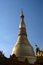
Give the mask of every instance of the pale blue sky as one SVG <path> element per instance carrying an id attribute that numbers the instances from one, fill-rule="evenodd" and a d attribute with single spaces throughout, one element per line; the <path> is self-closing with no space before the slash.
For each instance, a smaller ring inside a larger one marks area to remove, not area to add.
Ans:
<path id="1" fill-rule="evenodd" d="M 19 28 L 20 18 L 20 14 L 21 10 L 23 10 L 25 18 L 24 19 L 26 26 L 28 38 L 30 42 L 34 49 L 35 49 L 35 44 L 39 44 L 38 45 L 40 48 L 41 49 L 43 50 L 43 0 L 0 0 L 0 50 L 3 51 L 4 55 L 5 53 L 5 56 L 9 57 L 12 51 L 12 49 L 15 44 L 17 40 Z"/>

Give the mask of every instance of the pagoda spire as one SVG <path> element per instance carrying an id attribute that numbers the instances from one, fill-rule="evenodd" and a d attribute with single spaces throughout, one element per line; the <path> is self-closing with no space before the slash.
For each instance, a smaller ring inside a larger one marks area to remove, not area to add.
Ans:
<path id="1" fill-rule="evenodd" d="M 24 22 L 24 16 L 23 11 L 21 11 L 20 18 L 21 18 L 21 22 Z"/>
<path id="2" fill-rule="evenodd" d="M 20 16 L 20 23 L 19 28 L 26 28 L 24 21 L 24 16 L 23 11 L 21 11 Z"/>
<path id="3" fill-rule="evenodd" d="M 20 18 L 19 30 L 19 35 L 26 35 L 27 36 L 26 30 L 26 26 L 24 22 L 24 16 L 23 11 L 21 11 Z"/>

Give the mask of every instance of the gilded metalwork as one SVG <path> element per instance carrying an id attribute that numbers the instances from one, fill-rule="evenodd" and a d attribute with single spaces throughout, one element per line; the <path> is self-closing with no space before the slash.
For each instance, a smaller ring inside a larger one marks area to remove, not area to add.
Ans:
<path id="1" fill-rule="evenodd" d="M 14 54 L 18 57 L 22 57 L 22 56 L 26 57 L 27 55 L 27 57 L 31 56 L 35 57 L 34 51 L 33 48 L 30 43 L 27 37 L 26 28 L 24 21 L 24 17 L 23 12 L 20 17 L 21 19 L 21 21 L 19 27 L 19 31 L 18 38 L 16 44 L 13 49 L 12 52 L 11 56 L 12 55 Z"/>

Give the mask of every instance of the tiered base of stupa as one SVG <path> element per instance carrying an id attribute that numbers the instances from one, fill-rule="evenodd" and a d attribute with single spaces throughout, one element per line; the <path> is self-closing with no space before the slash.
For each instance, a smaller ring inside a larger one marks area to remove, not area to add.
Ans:
<path id="1" fill-rule="evenodd" d="M 36 62 L 36 57 L 34 56 L 22 56 L 20 57 L 19 55 L 18 60 L 23 62 L 27 59 L 30 64 L 34 64 L 35 60 Z"/>

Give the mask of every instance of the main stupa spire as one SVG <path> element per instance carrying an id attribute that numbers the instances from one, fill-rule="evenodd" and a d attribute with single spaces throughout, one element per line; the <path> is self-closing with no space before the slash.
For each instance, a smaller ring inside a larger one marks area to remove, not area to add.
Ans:
<path id="1" fill-rule="evenodd" d="M 20 18 L 19 30 L 19 35 L 26 35 L 27 36 L 26 30 L 26 26 L 24 22 L 24 16 L 23 11 L 21 11 Z"/>
<path id="2" fill-rule="evenodd" d="M 20 16 L 22 22 L 24 22 L 24 15 L 22 10 Z"/>

